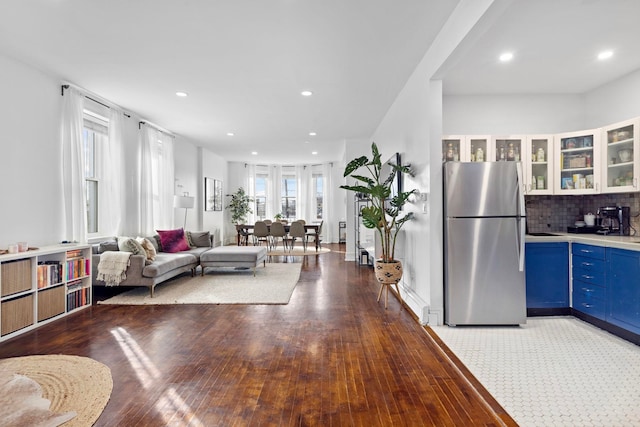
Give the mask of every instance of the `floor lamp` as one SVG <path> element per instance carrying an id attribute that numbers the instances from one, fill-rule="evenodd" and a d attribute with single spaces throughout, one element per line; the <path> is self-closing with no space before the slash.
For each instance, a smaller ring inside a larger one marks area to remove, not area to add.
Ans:
<path id="1" fill-rule="evenodd" d="M 183 229 L 187 227 L 186 226 L 187 210 L 193 208 L 194 204 L 194 197 L 188 196 L 188 192 L 181 196 L 174 195 L 174 208 L 184 208 L 185 210 L 184 222 Z"/>

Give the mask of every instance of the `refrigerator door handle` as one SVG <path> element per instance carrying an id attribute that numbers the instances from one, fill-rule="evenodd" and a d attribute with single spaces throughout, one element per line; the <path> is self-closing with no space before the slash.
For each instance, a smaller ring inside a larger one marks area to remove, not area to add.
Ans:
<path id="1" fill-rule="evenodd" d="M 516 235 L 519 236 L 518 254 L 519 264 L 519 271 L 522 272 L 524 271 L 525 251 L 525 243 L 526 225 L 526 221 L 524 217 L 522 217 L 517 219 L 516 226 L 519 230 L 516 229 Z"/>
<path id="2" fill-rule="evenodd" d="M 522 217 L 526 216 L 525 202 L 524 197 L 524 191 L 519 191 L 518 197 L 519 211 L 519 215 Z M 520 189 L 520 183 L 524 188 L 525 182 L 524 184 L 522 165 L 519 161 L 516 164 L 516 170 L 518 183 L 519 185 L 515 187 Z"/>

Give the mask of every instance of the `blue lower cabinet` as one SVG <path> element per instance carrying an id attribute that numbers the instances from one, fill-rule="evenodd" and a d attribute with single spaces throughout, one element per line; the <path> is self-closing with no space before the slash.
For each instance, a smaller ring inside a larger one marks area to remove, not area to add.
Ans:
<path id="1" fill-rule="evenodd" d="M 606 288 L 594 285 L 594 284 L 576 280 L 574 274 L 573 287 L 573 308 L 587 314 L 602 320 L 606 320 Z"/>
<path id="2" fill-rule="evenodd" d="M 526 300 L 528 309 L 539 308 L 569 308 L 569 244 L 565 242 L 551 242 L 549 243 L 526 243 L 525 248 L 526 272 Z"/>
<path id="3" fill-rule="evenodd" d="M 611 248 L 607 248 L 608 266 L 607 279 L 607 322 L 613 324 L 640 335 L 640 252 Z"/>

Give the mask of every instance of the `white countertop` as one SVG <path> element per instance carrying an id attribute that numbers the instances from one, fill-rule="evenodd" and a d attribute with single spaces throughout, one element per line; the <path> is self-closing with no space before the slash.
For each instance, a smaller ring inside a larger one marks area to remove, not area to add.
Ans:
<path id="1" fill-rule="evenodd" d="M 527 235 L 525 241 L 529 243 L 560 242 L 582 243 L 592 245 L 617 248 L 631 250 L 640 251 L 640 236 L 629 236 L 609 235 L 589 234 L 567 233 L 550 231 L 556 236 L 537 236 Z"/>

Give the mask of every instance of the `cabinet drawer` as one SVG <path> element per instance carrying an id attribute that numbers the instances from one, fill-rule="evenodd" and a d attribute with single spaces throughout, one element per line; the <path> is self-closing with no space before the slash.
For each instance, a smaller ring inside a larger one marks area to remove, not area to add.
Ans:
<path id="1" fill-rule="evenodd" d="M 1 296 L 3 297 L 32 289 L 32 274 L 31 259 L 24 259 L 24 260 L 4 262 L 0 265 L 1 273 L 0 283 L 1 287 Z"/>
<path id="2" fill-rule="evenodd" d="M 606 259 L 605 252 L 605 247 L 598 246 L 588 245 L 577 243 L 572 243 L 572 254 L 585 257 L 604 260 Z"/>
<path id="3" fill-rule="evenodd" d="M 592 271 L 574 267 L 572 274 L 573 281 L 581 281 L 592 284 L 600 286 L 605 286 L 606 281 L 605 277 L 605 273 L 602 271 Z"/>
<path id="4" fill-rule="evenodd" d="M 573 288 L 574 296 L 576 293 L 580 293 L 590 298 L 595 298 L 605 300 L 606 294 L 606 288 L 599 286 L 586 282 L 579 280 L 574 280 L 573 284 Z"/>
<path id="5" fill-rule="evenodd" d="M 65 312 L 65 297 L 66 289 L 64 285 L 44 290 L 38 292 L 38 321 L 42 321 Z"/>
<path id="6" fill-rule="evenodd" d="M 606 261 L 602 260 L 580 256 L 574 255 L 572 258 L 572 266 L 574 270 L 579 269 L 584 271 L 595 272 L 600 272 L 604 274 L 606 270 Z"/>
<path id="7" fill-rule="evenodd" d="M 28 326 L 34 324 L 34 298 L 32 294 L 2 302 L 0 310 L 1 312 L 1 335 L 6 335 Z"/>
<path id="8" fill-rule="evenodd" d="M 604 296 L 605 292 L 604 288 L 600 288 L 596 286 L 592 286 L 585 283 L 578 282 L 574 283 L 573 302 L 573 308 L 584 313 L 605 321 L 605 314 L 606 310 Z"/>

